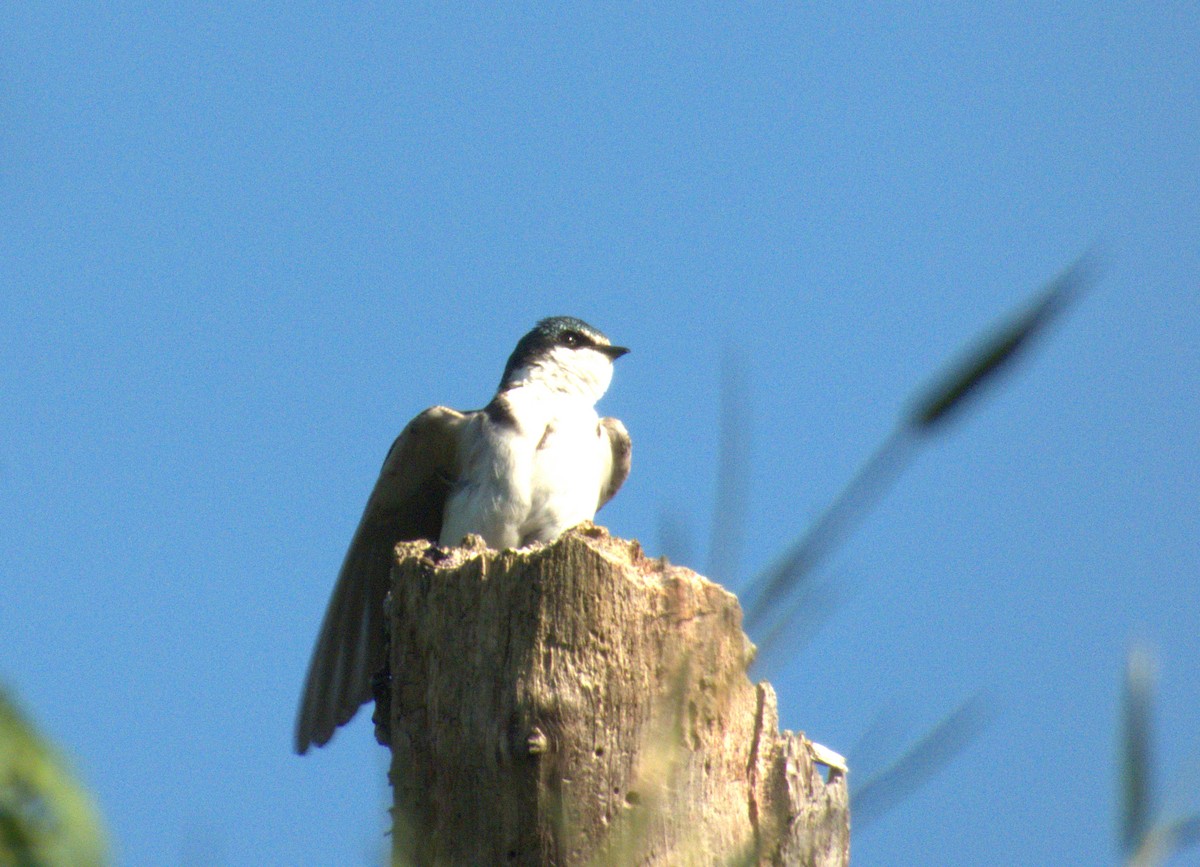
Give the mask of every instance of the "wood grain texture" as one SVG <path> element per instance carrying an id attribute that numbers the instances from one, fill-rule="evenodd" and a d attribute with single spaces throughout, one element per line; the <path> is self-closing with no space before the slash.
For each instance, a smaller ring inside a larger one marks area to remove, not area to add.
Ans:
<path id="1" fill-rule="evenodd" d="M 741 611 L 733 595 L 689 570 L 644 557 L 637 543 L 612 538 L 603 529 L 584 524 L 550 544 L 517 551 L 491 551 L 481 546 L 444 550 L 419 542 L 398 545 L 390 601 L 390 702 L 384 728 L 392 746 L 395 863 L 418 865 L 813 865 L 848 864 L 849 814 L 845 776 L 834 770 L 826 783 L 801 734 L 779 733 L 775 695 L 769 684 L 751 684 L 745 674 L 754 650 L 741 631 Z"/>

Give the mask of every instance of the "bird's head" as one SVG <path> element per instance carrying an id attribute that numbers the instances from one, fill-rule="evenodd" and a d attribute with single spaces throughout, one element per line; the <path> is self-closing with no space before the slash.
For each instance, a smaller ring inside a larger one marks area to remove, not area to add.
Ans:
<path id="1" fill-rule="evenodd" d="M 508 360 L 500 386 L 502 391 L 526 385 L 538 385 L 553 391 L 588 398 L 593 403 L 603 395 L 611 381 L 613 361 L 628 352 L 627 348 L 613 345 L 603 333 L 579 319 L 568 317 L 551 317 L 540 321 L 535 327 L 521 338 Z"/>

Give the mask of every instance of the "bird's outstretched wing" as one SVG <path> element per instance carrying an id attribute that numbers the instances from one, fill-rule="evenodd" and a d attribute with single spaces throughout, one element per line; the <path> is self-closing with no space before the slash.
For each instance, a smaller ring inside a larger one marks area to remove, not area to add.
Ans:
<path id="1" fill-rule="evenodd" d="M 328 742 L 337 727 L 349 721 L 361 705 L 372 697 L 372 677 L 384 664 L 383 602 L 387 592 L 394 547 L 399 540 L 438 539 L 448 490 L 460 474 L 459 439 L 466 415 L 440 405 L 424 411 L 408 424 L 391 447 L 344 560 L 324 618 L 303 689 L 295 733 L 295 750 L 302 755 L 312 743 L 321 746 Z"/>
<path id="2" fill-rule="evenodd" d="M 631 439 L 623 423 L 614 418 L 606 417 L 600 420 L 601 432 L 608 440 L 611 450 L 611 460 L 606 480 L 602 485 L 599 502 L 597 509 L 606 504 L 617 492 L 629 474 L 631 466 Z"/>

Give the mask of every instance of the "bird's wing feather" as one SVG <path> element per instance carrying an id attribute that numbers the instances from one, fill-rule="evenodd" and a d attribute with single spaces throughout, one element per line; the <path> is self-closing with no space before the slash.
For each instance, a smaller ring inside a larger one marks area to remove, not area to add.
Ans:
<path id="1" fill-rule="evenodd" d="M 372 697 L 372 678 L 384 663 L 383 602 L 387 592 L 395 544 L 402 540 L 438 539 L 447 492 L 460 473 L 458 439 L 466 415 L 440 405 L 422 412 L 407 425 L 391 447 L 345 557 L 323 621 L 304 686 L 295 732 L 295 749 L 302 755 L 311 744 L 325 745 L 337 727 L 349 721 L 363 703 Z"/>
<path id="2" fill-rule="evenodd" d="M 629 474 L 631 466 L 631 441 L 627 430 L 619 420 L 609 417 L 600 419 L 601 430 L 607 438 L 611 449 L 611 460 L 608 470 L 607 478 L 602 486 L 598 507 L 603 507 L 617 492 Z"/>

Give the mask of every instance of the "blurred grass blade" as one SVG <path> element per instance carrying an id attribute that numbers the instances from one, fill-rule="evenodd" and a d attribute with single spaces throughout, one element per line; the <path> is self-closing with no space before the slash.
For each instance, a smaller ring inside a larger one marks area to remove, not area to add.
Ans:
<path id="1" fill-rule="evenodd" d="M 841 598 L 833 581 L 825 579 L 814 580 L 810 578 L 802 583 L 801 587 L 789 595 L 787 603 L 768 621 L 763 622 L 754 630 L 762 635 L 756 646 L 750 675 L 753 680 L 766 676 L 766 672 L 779 671 L 783 664 L 795 660 L 802 649 L 815 638 L 818 631 L 833 615 L 839 606 Z M 786 656 L 779 651 L 786 647 Z M 786 645 L 780 641 L 786 636 Z"/>
<path id="2" fill-rule="evenodd" d="M 1094 280 L 1094 269 L 1091 257 L 1085 255 L 1047 285 L 1039 297 L 1027 310 L 983 337 L 961 362 L 954 366 L 940 382 L 917 400 L 907 422 L 917 430 L 926 431 L 946 420 L 1000 371 L 1011 363 L 1021 349 L 1027 346 L 1034 337 L 1044 331 L 1072 300 L 1084 291 Z"/>
<path id="3" fill-rule="evenodd" d="M 860 830 L 887 812 L 931 778 L 962 751 L 986 725 L 989 715 L 981 698 L 977 695 L 967 700 L 951 713 L 887 768 L 852 790 L 851 805 L 855 828 Z"/>
<path id="4" fill-rule="evenodd" d="M 1152 658 L 1146 648 L 1134 647 L 1129 652 L 1124 680 L 1121 705 L 1122 725 L 1120 736 L 1120 805 L 1119 829 L 1122 851 L 1128 856 L 1141 850 L 1150 828 L 1152 812 L 1152 751 L 1151 738 L 1154 667 Z"/>
<path id="5" fill-rule="evenodd" d="M 892 699 L 881 706 L 854 743 L 847 751 L 847 755 L 852 757 L 856 779 L 870 780 L 891 763 L 891 757 L 900 754 L 913 728 L 910 716 L 903 705 Z"/>
<path id="6" fill-rule="evenodd" d="M 1159 867 L 1178 853 L 1197 844 L 1200 840 L 1200 816 L 1193 815 L 1170 822 L 1151 825 L 1146 831 L 1135 850 L 1128 854 L 1125 863 L 1125 867 Z"/>
<path id="7" fill-rule="evenodd" d="M 1025 312 L 987 334 L 965 360 L 954 366 L 938 385 L 913 402 L 913 408 L 881 444 L 806 533 L 799 538 L 778 562 L 752 579 L 741 595 L 746 601 L 746 630 L 760 628 L 768 614 L 796 590 L 830 549 L 846 534 L 854 519 L 862 515 L 878 499 L 907 463 L 917 434 L 927 434 L 947 420 L 1003 368 L 1009 364 L 1035 335 L 1045 331 L 1052 320 L 1094 281 L 1093 257 L 1084 255 L 1053 280 Z"/>
<path id="8" fill-rule="evenodd" d="M 670 562 L 677 565 L 688 565 L 695 563 L 693 538 L 689 522 L 677 511 L 663 507 L 659 512 L 658 529 L 659 549 Z"/>
<path id="9" fill-rule="evenodd" d="M 1175 851 L 1181 851 L 1185 849 L 1200 845 L 1200 814 L 1194 814 L 1176 820 L 1170 824 L 1171 833 L 1174 840 Z"/>
<path id="10" fill-rule="evenodd" d="M 718 582 L 727 583 L 738 574 L 741 553 L 740 545 L 745 536 L 747 502 L 750 416 L 749 387 L 744 360 L 736 350 L 727 349 L 722 360 L 719 431 L 718 480 L 707 568 L 707 575 Z"/>
<path id="11" fill-rule="evenodd" d="M 90 798 L 56 750 L 42 738 L 21 713 L 7 693 L 0 689 L 0 865 L 18 864 L 33 867 L 99 867 L 107 862 L 107 846 L 98 815 Z"/>
<path id="12" fill-rule="evenodd" d="M 694 677 L 691 654 L 685 654 L 667 678 L 665 692 L 653 702 L 649 718 L 644 725 L 636 754 L 636 764 L 626 790 L 627 808 L 610 827 L 606 839 L 587 863 L 589 867 L 622 867 L 643 862 L 655 823 L 665 816 L 672 793 L 677 787 L 680 775 L 686 768 L 688 753 L 684 732 L 688 706 L 688 688 Z M 561 839 L 577 839 L 581 830 L 565 824 L 560 829 Z M 682 858 L 683 863 L 700 863 L 689 858 Z"/>
<path id="13" fill-rule="evenodd" d="M 1177 819 L 1170 825 L 1174 829 L 1179 849 L 1186 849 L 1200 844 L 1200 814 L 1195 813 L 1181 819 Z"/>
<path id="14" fill-rule="evenodd" d="M 904 466 L 912 439 L 901 429 L 896 429 L 860 468 L 852 479 L 812 525 L 776 562 L 753 579 L 742 594 L 746 601 L 745 629 L 757 631 L 766 624 L 769 616 L 786 599 L 799 595 L 816 566 L 833 546 L 849 529 L 855 519 L 864 513 L 878 498 Z M 772 636 L 780 634 L 781 616 L 769 618 L 774 625 Z M 763 640 L 761 647 L 765 648 L 772 638 Z M 786 613 L 793 613 L 794 605 Z"/>

